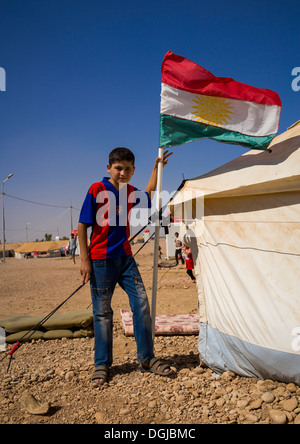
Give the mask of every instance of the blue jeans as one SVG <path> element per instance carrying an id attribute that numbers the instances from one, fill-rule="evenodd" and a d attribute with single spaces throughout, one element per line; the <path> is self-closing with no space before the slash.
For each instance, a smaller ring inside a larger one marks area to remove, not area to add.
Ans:
<path id="1" fill-rule="evenodd" d="M 127 294 L 129 298 L 129 302 L 133 316 L 133 327 L 137 348 L 137 361 L 143 363 L 154 357 L 153 350 L 152 328 L 149 304 L 145 288 L 135 261 L 131 255 L 106 259 L 92 260 L 92 266 L 93 270 L 90 279 L 93 308 L 95 343 L 95 367 L 102 365 L 108 367 L 112 365 L 113 327 L 113 311 L 111 307 L 111 300 L 117 282 Z"/>

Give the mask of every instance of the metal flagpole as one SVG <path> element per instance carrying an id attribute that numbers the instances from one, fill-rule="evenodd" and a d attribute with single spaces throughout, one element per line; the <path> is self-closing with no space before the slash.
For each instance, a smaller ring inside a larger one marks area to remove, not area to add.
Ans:
<path id="1" fill-rule="evenodd" d="M 156 211 L 155 230 L 154 253 L 153 270 L 152 293 L 152 305 L 151 309 L 152 325 L 152 335 L 154 341 L 155 333 L 156 305 L 157 293 L 157 288 L 158 266 L 158 251 L 160 235 L 160 218 L 161 200 L 162 184 L 163 162 L 164 148 L 159 148 L 158 153 L 158 157 L 162 158 L 158 165 L 157 181 L 156 194 Z"/>

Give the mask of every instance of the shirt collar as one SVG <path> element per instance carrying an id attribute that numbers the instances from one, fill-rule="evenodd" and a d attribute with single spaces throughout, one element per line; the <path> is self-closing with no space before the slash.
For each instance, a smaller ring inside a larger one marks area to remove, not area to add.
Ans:
<path id="1" fill-rule="evenodd" d="M 119 196 L 119 192 L 109 180 L 111 178 L 107 177 L 103 177 L 103 180 L 102 181 L 105 186 L 106 189 L 113 192 L 116 196 Z"/>

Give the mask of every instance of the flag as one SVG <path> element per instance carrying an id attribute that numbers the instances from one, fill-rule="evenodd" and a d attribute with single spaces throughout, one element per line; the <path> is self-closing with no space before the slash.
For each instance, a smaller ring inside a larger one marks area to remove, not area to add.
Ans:
<path id="1" fill-rule="evenodd" d="M 164 58 L 162 65 L 162 79 L 160 117 L 160 131 L 159 146 L 164 148 L 170 147 L 205 138 L 210 138 L 221 142 L 241 145 L 248 148 L 266 150 L 278 130 L 281 108 L 281 101 L 277 93 L 271 90 L 258 88 L 238 82 L 229 77 L 217 77 L 192 61 L 168 51 Z"/>

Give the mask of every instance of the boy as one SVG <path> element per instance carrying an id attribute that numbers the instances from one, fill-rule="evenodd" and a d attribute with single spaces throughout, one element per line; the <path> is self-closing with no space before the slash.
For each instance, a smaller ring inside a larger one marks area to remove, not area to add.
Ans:
<path id="1" fill-rule="evenodd" d="M 95 345 L 95 371 L 92 377 L 92 382 L 101 385 L 108 381 L 109 368 L 112 364 L 112 340 L 113 312 L 111 308 L 111 300 L 115 286 L 117 282 L 127 293 L 133 317 L 133 325 L 135 338 L 137 346 L 137 358 L 140 364 L 140 371 L 148 371 L 167 376 L 172 374 L 171 368 L 154 357 L 150 311 L 146 292 L 137 266 L 132 256 L 129 240 L 129 212 L 135 204 L 134 194 L 142 195 L 137 189 L 128 184 L 134 173 L 135 169 L 134 163 L 135 159 L 134 154 L 126 148 L 116 148 L 109 155 L 109 163 L 106 170 L 110 176 L 91 186 L 87 194 L 81 210 L 78 227 L 78 237 L 81 254 L 81 267 L 82 283 L 90 281 L 93 306 Z M 157 157 L 146 191 L 147 201 L 150 205 L 149 195 L 156 190 L 158 164 L 161 159 Z M 87 230 L 88 226 L 92 226 L 91 244 L 88 249 Z M 171 154 L 166 151 L 162 161 L 165 166 Z"/>
<path id="2" fill-rule="evenodd" d="M 196 279 L 194 275 L 192 270 L 194 269 L 193 255 L 192 254 L 191 248 L 184 245 L 183 246 L 183 251 L 185 255 L 186 271 L 187 273 L 190 277 L 194 284 L 195 282 L 196 284 Z"/>
<path id="3" fill-rule="evenodd" d="M 76 238 L 74 234 L 75 233 L 71 233 L 71 239 L 69 241 L 69 249 L 70 257 L 73 261 L 74 265 L 76 263 L 75 258 L 76 246 L 77 248 L 76 242 Z"/>
<path id="4" fill-rule="evenodd" d="M 178 265 L 179 261 L 178 262 L 179 257 L 181 259 L 181 263 L 184 264 L 184 261 L 182 253 L 182 243 L 179 238 L 179 233 L 177 232 L 175 232 L 175 255 L 176 265 Z"/>

